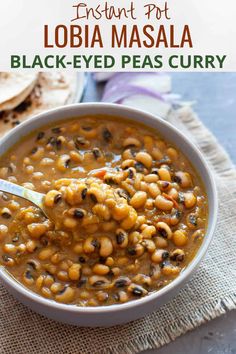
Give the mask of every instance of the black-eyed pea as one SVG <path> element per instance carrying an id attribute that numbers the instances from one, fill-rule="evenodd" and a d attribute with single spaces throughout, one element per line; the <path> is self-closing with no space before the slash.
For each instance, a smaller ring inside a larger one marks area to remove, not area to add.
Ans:
<path id="1" fill-rule="evenodd" d="M 87 139 L 95 139 L 93 138 L 97 137 L 98 132 L 97 128 L 93 128 L 89 126 L 90 127 L 81 127 L 80 130 L 81 134 Z"/>
<path id="2" fill-rule="evenodd" d="M 123 142 L 123 144 L 122 144 L 124 148 L 133 147 L 137 147 L 137 148 L 141 146 L 141 142 L 137 139 L 132 137 L 130 137 L 126 138 Z"/>
<path id="3" fill-rule="evenodd" d="M 160 263 L 167 259 L 169 256 L 169 252 L 163 249 L 156 249 L 152 254 L 151 258 L 152 262 L 160 264 L 158 263 Z"/>
<path id="4" fill-rule="evenodd" d="M 182 212 L 179 210 L 174 210 L 174 211 L 171 215 L 169 224 L 173 226 L 177 225 L 180 221 L 182 216 Z"/>
<path id="5" fill-rule="evenodd" d="M 32 149 L 30 154 L 30 158 L 35 161 L 37 161 L 43 158 L 44 156 L 44 154 L 45 152 L 43 147 L 36 147 Z"/>
<path id="6" fill-rule="evenodd" d="M 53 254 L 50 259 L 50 260 L 52 263 L 53 264 L 57 264 L 61 262 L 64 258 L 64 255 L 62 253 L 58 253 L 58 252 L 54 254 Z"/>
<path id="7" fill-rule="evenodd" d="M 170 197 L 176 200 L 178 200 L 179 193 L 178 192 L 175 188 L 171 188 L 167 193 Z"/>
<path id="8" fill-rule="evenodd" d="M 172 209 L 173 207 L 173 202 L 167 199 L 163 196 L 162 195 L 158 195 L 155 200 L 155 205 L 159 210 L 168 211 Z"/>
<path id="9" fill-rule="evenodd" d="M 184 203 L 185 207 L 189 209 L 194 207 L 196 203 L 197 199 L 195 195 L 192 192 L 188 192 L 184 194 Z"/>
<path id="10" fill-rule="evenodd" d="M 168 247 L 168 243 L 167 239 L 164 238 L 159 236 L 157 236 L 153 238 L 155 244 L 157 248 L 166 248 Z"/>
<path id="11" fill-rule="evenodd" d="M 5 225 L 1 224 L 0 227 L 0 241 L 3 241 L 7 235 L 8 233 L 8 227 Z"/>
<path id="12" fill-rule="evenodd" d="M 156 233 L 156 229 L 154 225 L 148 225 L 144 227 L 141 233 L 142 238 L 145 239 L 151 239 Z"/>
<path id="13" fill-rule="evenodd" d="M 130 211 L 130 207 L 125 203 L 119 203 L 121 204 L 116 204 L 112 210 L 112 215 L 114 219 L 118 221 L 120 220 L 124 220 L 129 215 Z"/>
<path id="14" fill-rule="evenodd" d="M 172 161 L 176 161 L 177 160 L 179 155 L 176 149 L 175 149 L 171 147 L 167 149 L 167 154 Z"/>
<path id="15" fill-rule="evenodd" d="M 29 232 L 31 237 L 37 239 L 38 239 L 45 234 L 48 229 L 47 225 L 42 223 L 33 223 L 28 225 L 27 224 L 27 228 Z"/>
<path id="16" fill-rule="evenodd" d="M 135 157 L 136 161 L 140 162 L 142 164 L 148 169 L 149 169 L 153 166 L 152 165 L 153 160 L 151 155 L 145 152 L 144 152 L 140 151 L 142 152 L 138 152 Z"/>
<path id="17" fill-rule="evenodd" d="M 134 282 L 134 283 L 146 286 L 150 286 L 152 282 L 151 278 L 148 276 L 144 274 L 138 274 L 132 278 L 132 282 Z"/>
<path id="18" fill-rule="evenodd" d="M 58 270 L 57 277 L 60 281 L 61 281 L 65 282 L 69 280 L 68 272 L 64 270 L 60 270 L 59 272 Z"/>
<path id="19" fill-rule="evenodd" d="M 116 265 L 120 267 L 127 265 L 129 262 L 129 258 L 124 256 L 122 256 L 116 259 Z"/>
<path id="20" fill-rule="evenodd" d="M 125 149 L 123 153 L 122 154 L 122 159 L 125 160 L 133 159 L 134 157 L 133 153 L 131 149 Z"/>
<path id="21" fill-rule="evenodd" d="M 83 300 L 86 300 L 90 297 L 90 293 L 88 291 L 84 290 L 79 293 L 79 297 Z"/>
<path id="22" fill-rule="evenodd" d="M 71 161 L 78 163 L 81 163 L 83 161 L 84 157 L 84 155 L 80 154 L 80 153 L 73 150 L 69 152 Z"/>
<path id="23" fill-rule="evenodd" d="M 111 257 L 107 257 L 105 264 L 109 267 L 113 266 L 115 262 L 113 258 Z"/>
<path id="24" fill-rule="evenodd" d="M 22 277 L 24 283 L 30 286 L 34 284 L 35 282 L 35 280 L 31 271 L 32 270 L 26 270 L 23 275 L 23 279 Z"/>
<path id="25" fill-rule="evenodd" d="M 78 225 L 78 224 L 77 220 L 72 217 L 66 217 L 63 219 L 63 223 L 64 227 L 66 227 L 68 229 L 75 229 Z"/>
<path id="26" fill-rule="evenodd" d="M 8 208 L 13 212 L 19 210 L 20 206 L 21 205 L 17 202 L 13 200 L 8 203 Z"/>
<path id="27" fill-rule="evenodd" d="M 158 179 L 158 175 L 154 174 L 149 174 L 145 176 L 144 177 L 144 181 L 147 183 L 155 183 L 157 182 L 159 178 Z"/>
<path id="28" fill-rule="evenodd" d="M 164 222 L 159 222 L 156 224 L 156 228 L 160 235 L 164 238 L 171 239 L 172 235 L 172 231 L 168 224 Z"/>
<path id="29" fill-rule="evenodd" d="M 15 255 L 17 252 L 17 247 L 15 245 L 11 244 L 4 244 L 3 249 L 4 252 L 11 255 Z"/>
<path id="30" fill-rule="evenodd" d="M 129 196 L 133 196 L 134 195 L 136 191 L 132 185 L 125 181 L 122 181 L 121 183 L 121 187 L 127 192 Z"/>
<path id="31" fill-rule="evenodd" d="M 44 275 L 40 275 L 37 279 L 35 284 L 37 289 L 40 290 L 42 288 L 44 281 L 45 276 Z"/>
<path id="32" fill-rule="evenodd" d="M 142 239 L 142 237 L 140 233 L 141 232 L 135 231 L 133 232 L 131 232 L 128 237 L 130 244 L 134 245 L 135 244 L 139 243 Z"/>
<path id="33" fill-rule="evenodd" d="M 118 267 L 115 267 L 111 268 L 111 274 L 114 276 L 119 276 L 121 273 L 121 269 Z"/>
<path id="34" fill-rule="evenodd" d="M 160 264 L 151 264 L 150 266 L 150 270 L 149 275 L 152 279 L 157 280 L 161 277 L 161 269 L 159 265 Z"/>
<path id="35" fill-rule="evenodd" d="M 153 240 L 147 239 L 146 239 L 142 241 L 142 244 L 149 253 L 153 253 L 156 249 L 156 246 Z"/>
<path id="36" fill-rule="evenodd" d="M 145 209 L 152 210 L 155 206 L 154 199 L 150 198 L 148 198 L 145 204 Z"/>
<path id="37" fill-rule="evenodd" d="M 58 159 L 57 158 L 56 165 L 57 169 L 61 172 L 63 172 L 67 171 L 71 160 L 70 157 L 70 155 L 66 154 L 61 155 Z"/>
<path id="38" fill-rule="evenodd" d="M 27 165 L 29 166 L 25 166 L 24 169 L 27 174 L 30 175 L 34 172 L 34 167 L 31 165 Z"/>
<path id="39" fill-rule="evenodd" d="M 99 244 L 96 239 L 94 239 L 91 235 L 89 238 L 88 236 L 84 242 L 83 247 L 84 254 L 85 253 L 87 254 L 95 252 L 96 249 Z"/>
<path id="40" fill-rule="evenodd" d="M 205 233 L 204 229 L 198 229 L 200 230 L 196 230 L 192 235 L 191 238 L 192 238 L 194 242 L 201 241 L 203 238 L 205 234 Z"/>
<path id="41" fill-rule="evenodd" d="M 159 188 L 162 192 L 167 192 L 172 188 L 172 184 L 168 181 L 159 180 L 157 183 Z"/>
<path id="42" fill-rule="evenodd" d="M 172 240 L 177 247 L 182 247 L 186 245 L 188 241 L 188 238 L 185 230 L 180 230 L 182 229 L 178 230 L 177 230 L 173 233 Z"/>
<path id="43" fill-rule="evenodd" d="M 110 268 L 106 265 L 102 264 L 96 264 L 92 267 L 94 268 L 92 269 L 95 274 L 100 275 L 105 275 L 109 273 L 110 272 Z"/>
<path id="44" fill-rule="evenodd" d="M 52 275 L 56 274 L 57 270 L 57 267 L 54 265 L 50 263 L 49 264 L 45 264 L 44 267 L 44 268 L 48 273 Z"/>
<path id="45" fill-rule="evenodd" d="M 121 223 L 121 227 L 125 230 L 127 230 L 131 229 L 135 225 L 137 218 L 137 213 L 133 208 L 131 209 L 130 210 L 128 216 L 124 219 L 123 219 Z"/>
<path id="46" fill-rule="evenodd" d="M 60 262 L 59 266 L 61 270 L 66 271 L 67 271 L 69 267 L 68 260 L 64 259 Z"/>
<path id="47" fill-rule="evenodd" d="M 192 186 L 192 179 L 189 173 L 185 172 L 179 171 L 175 173 L 174 180 L 176 182 L 183 188 L 187 188 Z"/>
<path id="48" fill-rule="evenodd" d="M 33 253 L 36 248 L 37 248 L 37 244 L 36 241 L 32 240 L 28 240 L 26 243 L 26 248 L 29 253 Z"/>
<path id="49" fill-rule="evenodd" d="M 139 192 L 136 192 L 133 196 L 130 201 L 130 205 L 134 207 L 132 208 L 138 209 L 142 207 L 143 207 L 147 200 L 147 193 L 142 191 L 137 191 Z"/>
<path id="50" fill-rule="evenodd" d="M 136 190 L 140 190 L 141 188 L 141 184 L 143 177 L 144 176 L 140 173 L 137 173 L 135 179 L 134 178 L 134 183 L 133 185 Z M 133 170 L 130 169 L 129 170 L 130 172 L 131 170 L 133 175 L 135 175 L 136 171 L 135 169 L 131 169 Z M 133 171 L 134 170 L 135 171 L 134 173 Z"/>
<path id="51" fill-rule="evenodd" d="M 143 215 L 139 215 L 137 218 L 135 228 L 136 226 L 136 229 L 140 228 L 142 224 L 143 225 L 145 222 L 146 224 L 146 217 Z"/>
<path id="52" fill-rule="evenodd" d="M 121 248 L 126 248 L 128 244 L 128 240 L 129 241 L 127 232 L 122 229 L 117 229 L 116 232 L 116 244 Z"/>
<path id="53" fill-rule="evenodd" d="M 124 171 L 125 170 L 129 168 L 134 166 L 135 164 L 135 160 L 134 160 L 131 158 L 125 160 L 121 163 L 121 167 Z"/>
<path id="54" fill-rule="evenodd" d="M 126 287 L 131 284 L 131 282 L 130 278 L 126 277 L 122 276 L 124 277 L 119 277 L 119 278 L 115 280 L 114 285 L 117 288 L 122 288 Z"/>
<path id="55" fill-rule="evenodd" d="M 25 253 L 27 250 L 26 245 L 23 243 L 22 243 L 18 245 L 17 248 L 17 252 L 19 252 L 21 254 Z"/>
<path id="56" fill-rule="evenodd" d="M 105 236 L 101 236 L 99 240 L 100 240 L 100 246 L 99 253 L 101 257 L 105 257 L 105 258 L 111 255 L 113 251 L 113 247 L 112 242 L 110 238 Z"/>
<path id="57" fill-rule="evenodd" d="M 94 213 L 100 217 L 101 219 L 106 221 L 110 220 L 111 216 L 110 210 L 109 209 L 106 205 L 102 204 L 96 204 L 92 209 L 93 213 Z"/>
<path id="58" fill-rule="evenodd" d="M 46 260 L 50 259 L 51 257 L 56 251 L 54 247 L 48 247 L 43 249 L 39 252 L 38 256 L 39 260 L 43 261 Z"/>
<path id="59" fill-rule="evenodd" d="M 88 299 L 86 306 L 87 305 L 88 306 L 95 307 L 99 305 L 97 300 L 93 298 L 92 298 Z"/>
<path id="60" fill-rule="evenodd" d="M 44 286 L 48 287 L 52 287 L 50 286 L 54 283 L 54 279 L 53 276 L 50 275 L 46 275 L 44 279 Z"/>
<path id="61" fill-rule="evenodd" d="M 6 207 L 4 207 L 2 208 L 0 213 L 3 218 L 6 219 L 10 219 L 12 217 L 12 213 L 10 209 Z"/>
<path id="62" fill-rule="evenodd" d="M 96 294 L 96 296 L 99 302 L 103 302 L 107 301 L 109 297 L 108 293 L 107 293 L 103 291 L 98 291 Z"/>
<path id="63" fill-rule="evenodd" d="M 138 285 L 134 283 L 133 283 L 127 288 L 128 292 L 129 292 L 133 295 L 139 297 L 141 297 L 147 294 L 148 292 L 148 291 L 139 285 Z"/>
<path id="64" fill-rule="evenodd" d="M 170 253 L 170 260 L 178 262 L 182 262 L 184 260 L 185 256 L 185 252 L 181 249 L 176 249 Z"/>
<path id="65" fill-rule="evenodd" d="M 142 181 L 140 183 L 140 188 L 139 186 L 140 190 L 140 191 L 147 192 L 148 192 L 148 184 L 146 182 Z"/>
<path id="66" fill-rule="evenodd" d="M 151 151 L 154 145 L 154 139 L 150 136 L 144 136 L 143 140 L 144 142 L 144 147 L 147 151 Z"/>
<path id="67" fill-rule="evenodd" d="M 76 243 L 73 248 L 73 252 L 77 253 L 75 254 L 79 254 L 83 253 L 84 249 L 83 250 L 83 245 L 80 241 L 80 243 Z"/>
<path id="68" fill-rule="evenodd" d="M 68 270 L 68 275 L 70 279 L 70 280 L 74 281 L 79 280 L 81 273 L 81 265 L 77 263 L 74 263 Z"/>
<path id="69" fill-rule="evenodd" d="M 51 190 L 45 195 L 44 202 L 45 206 L 48 207 L 52 208 L 53 207 L 60 201 L 62 196 L 60 192 L 56 190 Z"/>
<path id="70" fill-rule="evenodd" d="M 103 203 L 106 197 L 106 193 L 101 189 L 95 187 L 92 187 L 88 190 L 88 194 L 94 203 Z"/>
<path id="71" fill-rule="evenodd" d="M 41 290 L 41 292 L 44 297 L 49 299 L 52 298 L 52 294 L 49 288 L 45 287 L 42 287 Z"/>
<path id="72" fill-rule="evenodd" d="M 169 170 L 168 170 L 165 168 L 159 168 L 158 171 L 158 173 L 160 180 L 165 181 L 171 182 L 171 176 Z"/>
<path id="73" fill-rule="evenodd" d="M 198 219 L 199 219 L 195 213 L 191 213 L 187 215 L 186 220 L 186 225 L 187 225 L 189 229 L 193 230 L 197 228 L 196 227 L 200 226 L 198 225 Z"/>
<path id="74" fill-rule="evenodd" d="M 127 302 L 129 298 L 127 293 L 124 291 L 119 291 L 118 293 L 118 297 L 120 302 L 123 303 Z"/>
<path id="75" fill-rule="evenodd" d="M 55 300 L 61 303 L 70 303 L 74 300 L 75 294 L 75 290 L 72 288 L 68 286 L 69 287 L 66 287 L 60 291 L 59 292 L 55 297 Z"/>
<path id="76" fill-rule="evenodd" d="M 112 231 L 116 229 L 117 228 L 117 224 L 116 221 L 112 220 L 111 221 L 102 223 L 101 226 L 102 230 L 106 232 Z"/>
<path id="77" fill-rule="evenodd" d="M 114 198 L 113 200 L 113 196 L 112 198 L 107 198 L 105 201 L 105 203 L 109 209 L 114 209 L 115 208 L 117 203 L 116 202 Z"/>
<path id="78" fill-rule="evenodd" d="M 163 275 L 168 276 L 175 276 L 179 274 L 181 269 L 179 268 L 181 267 L 175 266 L 173 265 L 168 263 L 164 263 L 162 267 L 161 266 L 161 271 Z"/>
<path id="79" fill-rule="evenodd" d="M 162 159 L 163 158 L 163 154 L 159 148 L 158 147 L 154 147 L 152 150 L 151 154 L 156 161 L 157 159 L 157 161 Z"/>
<path id="80" fill-rule="evenodd" d="M 61 283 L 55 282 L 51 285 L 50 289 L 53 294 L 56 294 L 60 292 L 64 287 Z"/>
<path id="81" fill-rule="evenodd" d="M 91 225 L 87 225 L 86 228 L 86 232 L 89 234 L 93 234 L 98 231 L 99 225 L 97 224 L 93 224 Z"/>
<path id="82" fill-rule="evenodd" d="M 127 250 L 128 254 L 131 256 L 139 257 L 143 255 L 145 250 L 144 246 L 138 243 L 133 246 L 129 247 Z"/>
<path id="83" fill-rule="evenodd" d="M 108 279 L 104 276 L 94 275 L 88 278 L 88 281 L 90 285 L 96 288 L 103 288 L 107 287 L 110 283 Z"/>
<path id="84" fill-rule="evenodd" d="M 148 192 L 152 198 L 156 198 L 157 196 L 161 194 L 161 192 L 159 186 L 158 187 L 157 183 L 150 183 L 148 186 Z"/>

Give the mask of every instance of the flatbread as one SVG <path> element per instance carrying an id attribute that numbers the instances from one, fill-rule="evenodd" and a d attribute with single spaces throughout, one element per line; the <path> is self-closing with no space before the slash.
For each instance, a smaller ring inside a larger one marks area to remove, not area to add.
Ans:
<path id="1" fill-rule="evenodd" d="M 36 84 L 38 77 L 38 73 L 12 73 L 0 72 L 0 111 L 12 110 L 25 100 L 27 96 L 31 93 Z"/>
<path id="2" fill-rule="evenodd" d="M 55 72 L 49 73 L 40 73 L 35 87 L 29 96 L 18 106 L 13 110 L 0 113 L 0 137 L 17 125 L 29 118 L 43 111 L 74 102 L 76 96 L 77 82 L 77 74 L 68 72 Z"/>

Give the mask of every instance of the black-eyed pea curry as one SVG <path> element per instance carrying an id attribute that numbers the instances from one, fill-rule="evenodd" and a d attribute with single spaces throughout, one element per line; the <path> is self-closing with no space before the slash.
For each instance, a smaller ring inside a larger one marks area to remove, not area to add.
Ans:
<path id="1" fill-rule="evenodd" d="M 147 295 L 167 285 L 187 267 L 200 247 L 206 231 L 208 209 L 206 193 L 196 172 L 184 155 L 156 132 L 143 125 L 119 118 L 95 116 L 76 119 L 45 128 L 27 137 L 0 159 L 0 177 L 45 194 L 44 204 L 51 219 L 46 218 L 39 209 L 27 202 L 2 193 L 0 200 L 0 262 L 16 279 L 28 288 L 44 297 L 63 303 L 74 304 L 80 306 L 93 306 L 119 304 Z"/>

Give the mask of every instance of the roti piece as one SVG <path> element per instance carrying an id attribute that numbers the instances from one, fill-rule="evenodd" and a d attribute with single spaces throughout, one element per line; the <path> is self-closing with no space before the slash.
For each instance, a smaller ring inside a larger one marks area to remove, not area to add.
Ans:
<path id="1" fill-rule="evenodd" d="M 4 135 L 8 131 L 25 120 L 43 111 L 67 104 L 73 103 L 75 99 L 77 84 L 77 74 L 68 72 L 55 72 L 49 73 L 39 73 L 37 84 L 29 96 L 18 106 L 13 110 L 0 113 L 0 137 Z"/>
<path id="2" fill-rule="evenodd" d="M 12 73 L 0 72 L 0 111 L 5 111 L 14 109 L 16 107 L 25 100 L 27 96 L 31 93 L 35 86 L 37 81 L 38 75 L 37 73 Z"/>

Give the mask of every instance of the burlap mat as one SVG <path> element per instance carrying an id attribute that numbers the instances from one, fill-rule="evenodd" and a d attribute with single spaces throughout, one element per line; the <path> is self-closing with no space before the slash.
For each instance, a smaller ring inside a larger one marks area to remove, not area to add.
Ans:
<path id="1" fill-rule="evenodd" d="M 71 354 L 96 354 L 103 353 L 126 354 L 137 353 L 148 348 L 157 348 L 171 341 L 190 330 L 236 307 L 236 195 L 236 171 L 228 157 L 215 139 L 203 125 L 189 108 L 184 108 L 170 117 L 171 122 L 181 127 L 200 148 L 208 161 L 214 172 L 218 188 L 220 205 L 218 224 L 214 239 L 207 256 L 202 263 L 196 274 L 189 283 L 185 286 L 173 300 L 154 313 L 142 319 L 126 325 L 105 329 L 100 328 L 92 329 L 80 328 L 64 325 L 51 321 L 32 312 L 13 299 L 4 288 L 0 286 L 0 354 L 7 354 L 19 353 L 24 354 L 43 353 L 52 354 L 56 353 Z"/>

